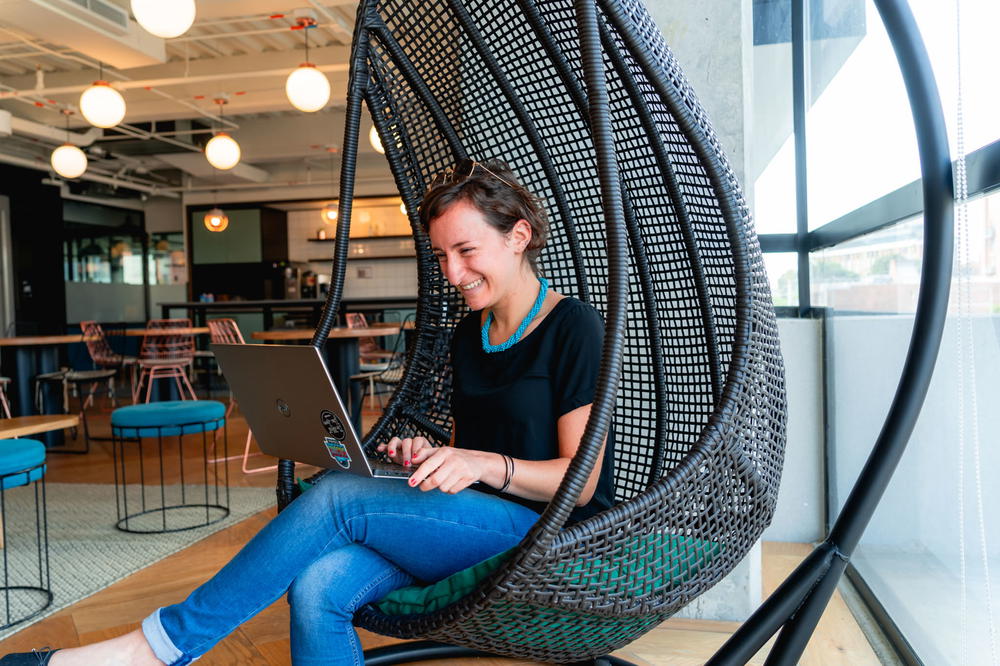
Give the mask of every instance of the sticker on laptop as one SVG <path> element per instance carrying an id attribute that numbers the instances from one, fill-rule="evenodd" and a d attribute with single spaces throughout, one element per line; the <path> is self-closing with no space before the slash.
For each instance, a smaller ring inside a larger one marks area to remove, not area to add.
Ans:
<path id="1" fill-rule="evenodd" d="M 334 461 L 343 469 L 349 469 L 351 464 L 351 459 L 348 451 L 343 442 L 330 437 L 324 437 L 324 443 L 329 454 Z"/>
<path id="2" fill-rule="evenodd" d="M 329 410 L 323 409 L 320 415 L 323 427 L 330 437 L 336 440 L 344 440 L 346 431 L 340 418 Z"/>

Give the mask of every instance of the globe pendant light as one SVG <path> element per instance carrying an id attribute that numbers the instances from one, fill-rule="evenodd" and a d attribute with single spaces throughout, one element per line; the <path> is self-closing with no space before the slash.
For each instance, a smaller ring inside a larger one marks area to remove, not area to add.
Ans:
<path id="1" fill-rule="evenodd" d="M 132 13 L 141 27 L 155 36 L 167 39 L 180 36 L 190 28 L 194 21 L 196 13 L 195 0 L 131 0 L 130 4 Z"/>
<path id="2" fill-rule="evenodd" d="M 328 80 L 325 75 L 316 68 L 315 64 L 309 62 L 309 30 L 316 26 L 314 19 L 300 16 L 298 23 L 303 30 L 305 38 L 305 61 L 287 77 L 285 87 L 286 95 L 290 102 L 296 109 L 306 112 L 314 112 L 324 108 L 329 100 L 331 88 Z"/>
<path id="3" fill-rule="evenodd" d="M 83 151 L 69 141 L 53 150 L 50 159 L 51 165 L 57 174 L 64 178 L 75 179 L 82 175 L 87 170 L 87 158 Z M 69 137 L 69 116 L 73 113 L 65 108 L 62 112 L 66 117 L 67 140 Z"/>
<path id="4" fill-rule="evenodd" d="M 223 232 L 228 226 L 229 222 L 229 218 L 222 209 L 215 207 L 207 212 L 203 218 L 203 222 L 206 229 L 211 232 Z"/>
<path id="5" fill-rule="evenodd" d="M 52 166 L 56 173 L 64 178 L 71 179 L 79 178 L 87 169 L 87 158 L 83 151 L 78 147 L 70 143 L 66 143 L 58 147 L 52 152 L 50 160 Z"/>
<path id="6" fill-rule="evenodd" d="M 369 139 L 370 143 L 375 151 L 379 153 L 384 154 L 385 150 L 377 130 L 373 124 L 369 132 Z"/>
<path id="7" fill-rule="evenodd" d="M 110 128 L 119 124 L 124 118 L 126 111 L 126 105 L 122 95 L 103 79 L 99 79 L 82 93 L 79 102 L 79 106 L 81 113 L 88 122 L 96 127 L 103 128 Z"/>
<path id="8" fill-rule="evenodd" d="M 314 64 L 305 61 L 297 69 L 290 73 L 286 81 L 285 90 L 290 103 L 298 110 L 306 112 L 315 112 L 325 107 L 329 99 L 331 90 L 330 83 L 324 74 L 318 70 Z"/>
<path id="9" fill-rule="evenodd" d="M 218 170 L 230 170 L 239 163 L 241 156 L 241 150 L 239 145 L 227 132 L 219 131 L 207 143 L 204 150 L 208 162 Z M 221 121 L 223 113 L 223 105 L 228 102 L 223 96 L 213 100 L 219 105 Z"/>
<path id="10" fill-rule="evenodd" d="M 222 170 L 228 170 L 233 168 L 239 163 L 241 156 L 241 150 L 239 145 L 227 132 L 218 132 L 209 141 L 205 147 L 205 155 L 210 164 L 217 169 Z"/>

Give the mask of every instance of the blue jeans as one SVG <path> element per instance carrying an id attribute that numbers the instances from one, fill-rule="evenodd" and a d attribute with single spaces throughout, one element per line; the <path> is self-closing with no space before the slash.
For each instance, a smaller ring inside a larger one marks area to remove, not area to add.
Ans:
<path id="1" fill-rule="evenodd" d="M 259 532 L 224 568 L 181 603 L 159 609 L 143 621 L 143 633 L 158 658 L 167 664 L 187 664 L 199 657 L 233 630 L 287 592 L 291 610 L 291 648 L 294 665 L 363 664 L 362 650 L 351 620 L 355 610 L 415 581 L 437 581 L 517 544 L 538 518 L 538 514 L 516 503 L 470 489 L 451 495 L 437 491 L 423 492 L 400 480 L 363 478 L 345 473 L 332 473 L 302 495 Z"/>

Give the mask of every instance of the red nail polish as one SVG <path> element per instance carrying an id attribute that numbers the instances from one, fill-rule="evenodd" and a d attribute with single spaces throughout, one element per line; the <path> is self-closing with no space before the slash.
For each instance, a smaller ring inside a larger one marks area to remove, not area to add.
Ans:
<path id="1" fill-rule="evenodd" d="M 404 460 L 403 465 L 407 467 L 408 467 L 411 465 L 411 461 L 409 460 Z"/>

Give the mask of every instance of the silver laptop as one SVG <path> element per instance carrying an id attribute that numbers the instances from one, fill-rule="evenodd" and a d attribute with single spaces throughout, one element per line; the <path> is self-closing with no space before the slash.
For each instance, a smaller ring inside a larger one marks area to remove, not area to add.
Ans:
<path id="1" fill-rule="evenodd" d="M 414 469 L 381 460 L 365 453 L 343 402 L 327 369 L 320 350 L 310 345 L 213 344 L 209 345 L 263 453 L 321 467 L 347 471 L 358 475 L 385 478 L 408 478 Z"/>

